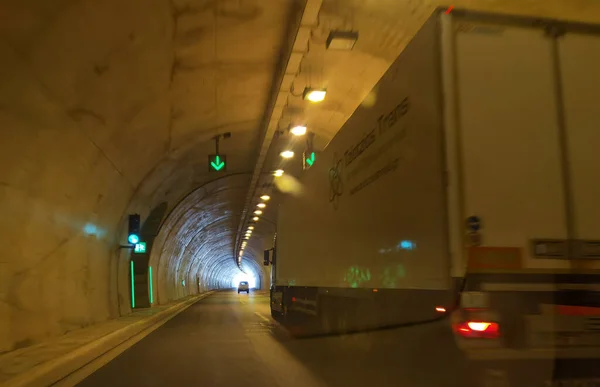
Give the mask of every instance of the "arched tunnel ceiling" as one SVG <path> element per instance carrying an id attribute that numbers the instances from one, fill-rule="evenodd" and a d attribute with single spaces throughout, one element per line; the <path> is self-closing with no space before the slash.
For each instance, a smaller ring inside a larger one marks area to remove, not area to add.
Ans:
<path id="1" fill-rule="evenodd" d="M 245 202 L 251 173 L 257 159 L 259 141 L 275 73 L 295 8 L 302 0 L 1 0 L 0 7 L 0 233 L 4 249 L 0 260 L 0 351 L 13 348 L 18 342 L 38 340 L 117 315 L 121 290 L 115 290 L 123 274 L 122 263 L 116 258 L 115 249 L 123 241 L 125 215 L 137 211 L 144 217 L 160 203 L 167 202 L 169 215 L 181 214 L 176 222 L 163 224 L 165 276 L 163 294 L 168 300 L 181 294 L 171 281 L 182 275 L 199 275 L 212 288 L 225 285 L 218 279 L 234 265 L 233 239 Z M 290 97 L 282 125 L 300 116 L 317 135 L 316 148 L 324 147 L 350 115 L 369 94 L 370 90 L 436 6 L 448 6 L 600 23 L 600 2 L 593 0 L 455 0 L 451 4 L 436 0 L 324 0 L 300 72 L 293 84 L 297 91 L 309 85 L 329 88 L 325 102 L 310 106 L 299 98 Z M 238 174 L 209 184 L 216 176 L 207 172 L 207 154 L 214 150 L 213 135 L 229 131 L 233 137 L 221 142 L 221 152 L 228 155 L 228 174 Z M 326 52 L 323 41 L 330 29 L 355 29 L 361 36 L 352 52 Z M 264 223 L 248 245 L 248 260 L 260 259 L 261 242 L 272 238 L 273 228 Z M 264 172 L 280 164 L 277 154 L 282 144 L 279 140 L 270 148 Z M 273 204 L 265 214 L 275 220 Z M 257 268 L 250 261 L 244 267 Z M 199 201 L 190 206 L 192 196 Z M 203 227 L 211 232 L 196 232 Z"/>

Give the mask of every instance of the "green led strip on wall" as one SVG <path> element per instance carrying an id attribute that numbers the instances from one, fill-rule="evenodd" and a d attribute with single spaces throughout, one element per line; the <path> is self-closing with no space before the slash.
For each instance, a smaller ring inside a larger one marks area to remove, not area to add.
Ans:
<path id="1" fill-rule="evenodd" d="M 153 304 L 153 287 L 152 272 L 152 268 L 150 265 L 149 270 L 149 286 L 150 290 L 149 294 L 150 298 L 150 304 Z"/>
<path id="2" fill-rule="evenodd" d="M 131 288 L 132 298 L 131 296 L 132 309 L 135 308 L 135 288 L 134 281 L 135 277 L 134 268 L 134 264 L 133 259 L 130 263 L 131 273 Z"/>

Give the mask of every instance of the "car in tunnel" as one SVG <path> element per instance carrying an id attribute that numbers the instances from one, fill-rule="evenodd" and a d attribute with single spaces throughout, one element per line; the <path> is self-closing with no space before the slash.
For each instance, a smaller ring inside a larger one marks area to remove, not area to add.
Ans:
<path id="1" fill-rule="evenodd" d="M 237 289 L 238 294 L 241 292 L 247 292 L 245 293 L 249 294 L 249 283 L 246 281 L 241 281 L 238 286 L 238 291 Z"/>

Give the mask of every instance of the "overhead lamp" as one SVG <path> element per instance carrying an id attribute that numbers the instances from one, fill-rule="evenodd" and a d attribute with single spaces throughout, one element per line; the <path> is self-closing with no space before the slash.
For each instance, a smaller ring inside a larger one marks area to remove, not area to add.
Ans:
<path id="1" fill-rule="evenodd" d="M 250 226 L 249 225 L 248 230 L 253 230 L 254 228 L 254 226 Z"/>
<path id="2" fill-rule="evenodd" d="M 254 214 L 257 215 L 261 215 L 262 213 L 262 211 L 261 210 L 258 210 L 254 211 Z"/>
<path id="3" fill-rule="evenodd" d="M 296 136 L 301 136 L 306 134 L 307 130 L 306 126 L 295 126 L 290 129 L 290 131 L 291 133 Z"/>
<path id="4" fill-rule="evenodd" d="M 280 169 L 279 169 L 275 171 L 274 172 L 274 176 L 276 177 L 280 177 L 284 174 L 284 170 Z"/>
<path id="5" fill-rule="evenodd" d="M 265 208 L 266 206 L 266 204 L 264 203 L 259 203 L 258 202 L 257 207 L 261 208 Z"/>
<path id="6" fill-rule="evenodd" d="M 304 89 L 303 95 L 303 99 L 312 102 L 321 102 L 325 99 L 326 93 L 326 89 L 314 89 L 308 87 Z"/>
<path id="7" fill-rule="evenodd" d="M 326 48 L 333 50 L 352 50 L 355 44 L 358 39 L 359 34 L 355 31 L 342 31 L 336 30 L 330 32 L 326 42 Z"/>
<path id="8" fill-rule="evenodd" d="M 282 157 L 288 159 L 293 157 L 294 156 L 294 152 L 290 150 L 286 150 L 280 153 L 281 158 Z"/>
<path id="9" fill-rule="evenodd" d="M 260 196 L 260 199 L 264 201 L 266 201 L 270 200 L 270 196 L 268 195 L 264 195 Z"/>
<path id="10" fill-rule="evenodd" d="M 259 218 L 260 217 L 257 216 L 253 217 L 253 221 L 255 221 L 255 222 L 259 220 Z"/>

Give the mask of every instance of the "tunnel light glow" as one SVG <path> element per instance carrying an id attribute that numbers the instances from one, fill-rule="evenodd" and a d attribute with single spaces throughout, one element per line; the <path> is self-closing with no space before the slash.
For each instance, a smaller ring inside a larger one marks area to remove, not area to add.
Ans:
<path id="1" fill-rule="evenodd" d="M 153 304 L 153 285 L 152 272 L 152 268 L 150 265 L 149 270 L 149 292 L 150 304 Z"/>
<path id="2" fill-rule="evenodd" d="M 253 214 L 260 215 L 263 213 L 261 210 L 257 210 L 253 212 L 255 213 Z"/>
<path id="3" fill-rule="evenodd" d="M 253 217 L 253 221 L 255 221 L 255 222 L 259 220 L 259 217 L 257 216 L 255 217 Z"/>
<path id="4" fill-rule="evenodd" d="M 254 226 L 250 226 L 249 225 L 248 230 L 253 230 L 254 228 Z"/>
<path id="5" fill-rule="evenodd" d="M 238 273 L 233 279 L 232 283 L 232 287 L 238 288 L 237 287 L 241 281 L 247 281 L 251 289 L 256 287 L 256 278 L 255 276 L 244 273 Z"/>
<path id="6" fill-rule="evenodd" d="M 270 196 L 268 195 L 263 195 L 259 198 L 262 199 L 263 201 L 267 201 L 270 200 Z"/>
<path id="7" fill-rule="evenodd" d="M 290 132 L 294 135 L 297 136 L 301 136 L 306 134 L 307 130 L 306 126 L 296 126 L 292 128 L 291 128 Z"/>
<path id="8" fill-rule="evenodd" d="M 259 203 L 258 202 L 257 207 L 261 208 L 265 208 L 266 206 L 266 204 L 264 203 Z"/>
<path id="9" fill-rule="evenodd" d="M 280 153 L 281 158 L 282 157 L 288 159 L 293 157 L 294 156 L 294 152 L 290 150 L 286 150 Z"/>
<path id="10" fill-rule="evenodd" d="M 273 172 L 275 173 L 273 173 L 275 177 L 279 177 L 283 176 L 284 172 L 284 170 L 280 169 L 277 170 Z"/>
<path id="11" fill-rule="evenodd" d="M 133 260 L 130 261 L 131 277 L 131 301 L 132 309 L 135 308 L 135 279 L 134 264 Z"/>

